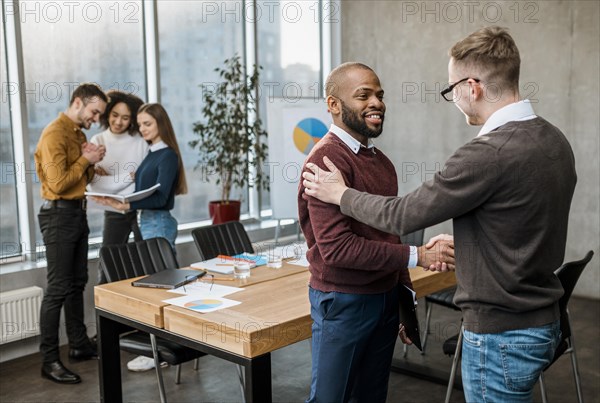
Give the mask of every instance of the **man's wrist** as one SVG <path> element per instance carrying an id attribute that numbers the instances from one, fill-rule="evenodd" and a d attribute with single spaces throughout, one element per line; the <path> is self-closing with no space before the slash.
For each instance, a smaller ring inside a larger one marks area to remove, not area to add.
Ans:
<path id="1" fill-rule="evenodd" d="M 409 246 L 410 250 L 409 260 L 408 263 L 407 267 L 409 268 L 413 268 L 418 266 L 418 248 L 415 246 Z"/>

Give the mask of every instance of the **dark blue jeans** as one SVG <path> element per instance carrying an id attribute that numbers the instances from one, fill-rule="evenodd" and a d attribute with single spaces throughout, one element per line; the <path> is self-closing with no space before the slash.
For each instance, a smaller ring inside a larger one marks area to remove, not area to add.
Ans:
<path id="1" fill-rule="evenodd" d="M 395 343 L 398 336 L 399 316 L 397 286 L 388 292 L 379 294 L 349 294 L 337 292 L 322 292 L 309 287 L 309 297 L 313 322 L 312 333 L 312 375 L 310 395 L 307 402 L 386 402 L 391 363 Z"/>
<path id="2" fill-rule="evenodd" d="M 86 212 L 80 209 L 51 207 L 47 209 L 42 208 L 38 216 L 41 231 L 46 249 L 47 267 L 47 287 L 42 303 L 40 317 L 41 342 L 40 346 L 43 362 L 47 363 L 59 360 L 59 331 L 61 310 L 64 306 L 66 331 L 70 348 L 88 348 L 90 345 L 84 321 L 84 309 L 83 292 L 88 280 L 87 261 L 89 228 L 88 228 Z"/>

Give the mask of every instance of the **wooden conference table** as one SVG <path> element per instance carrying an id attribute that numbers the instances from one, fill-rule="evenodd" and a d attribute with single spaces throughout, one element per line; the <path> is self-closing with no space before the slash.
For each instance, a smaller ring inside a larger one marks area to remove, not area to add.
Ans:
<path id="1" fill-rule="evenodd" d="M 122 394 L 119 335 L 134 328 L 232 362 L 244 366 L 245 384 L 244 393 L 247 402 L 272 402 L 270 352 L 311 337 L 311 319 L 307 288 L 309 273 L 306 267 L 285 263 L 281 269 L 274 269 L 263 266 L 252 269 L 251 278 L 231 281 L 218 281 L 223 275 L 216 275 L 215 284 L 243 287 L 246 289 L 229 296 L 242 304 L 205 314 L 167 304 L 163 300 L 177 296 L 164 290 L 130 286 L 133 278 L 94 287 L 98 332 L 100 397 L 103 402 L 122 402 Z M 456 284 L 454 273 L 433 273 L 417 268 L 410 271 L 417 298 Z"/>

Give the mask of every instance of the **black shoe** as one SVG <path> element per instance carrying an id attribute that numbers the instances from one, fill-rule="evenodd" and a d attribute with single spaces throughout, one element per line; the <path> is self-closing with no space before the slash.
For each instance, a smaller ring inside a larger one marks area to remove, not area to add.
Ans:
<path id="1" fill-rule="evenodd" d="M 61 361 L 54 361 L 54 362 L 43 364 L 41 371 L 41 376 L 51 380 L 57 383 L 66 384 L 75 384 L 81 382 L 81 378 L 76 374 L 69 370 L 63 365 Z"/>
<path id="2" fill-rule="evenodd" d="M 90 339 L 89 338 L 92 348 L 97 349 L 97 335 L 92 336 Z"/>
<path id="3" fill-rule="evenodd" d="M 69 361 L 73 362 L 74 361 L 97 360 L 98 358 L 97 350 L 92 347 L 89 347 L 80 349 L 72 348 L 69 351 Z"/>

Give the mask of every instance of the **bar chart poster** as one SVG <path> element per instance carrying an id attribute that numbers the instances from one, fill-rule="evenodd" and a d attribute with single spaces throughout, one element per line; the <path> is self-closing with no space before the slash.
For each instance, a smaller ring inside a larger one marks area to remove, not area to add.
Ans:
<path id="1" fill-rule="evenodd" d="M 293 102 L 283 99 L 275 99 L 268 104 L 267 117 L 267 122 L 269 153 L 269 160 L 267 165 L 270 171 L 271 188 L 270 193 L 271 208 L 275 219 L 297 218 L 297 194 L 298 184 L 301 178 L 301 170 L 305 159 L 316 143 L 327 134 L 331 123 L 331 119 L 324 100 L 311 99 L 299 99 Z"/>

